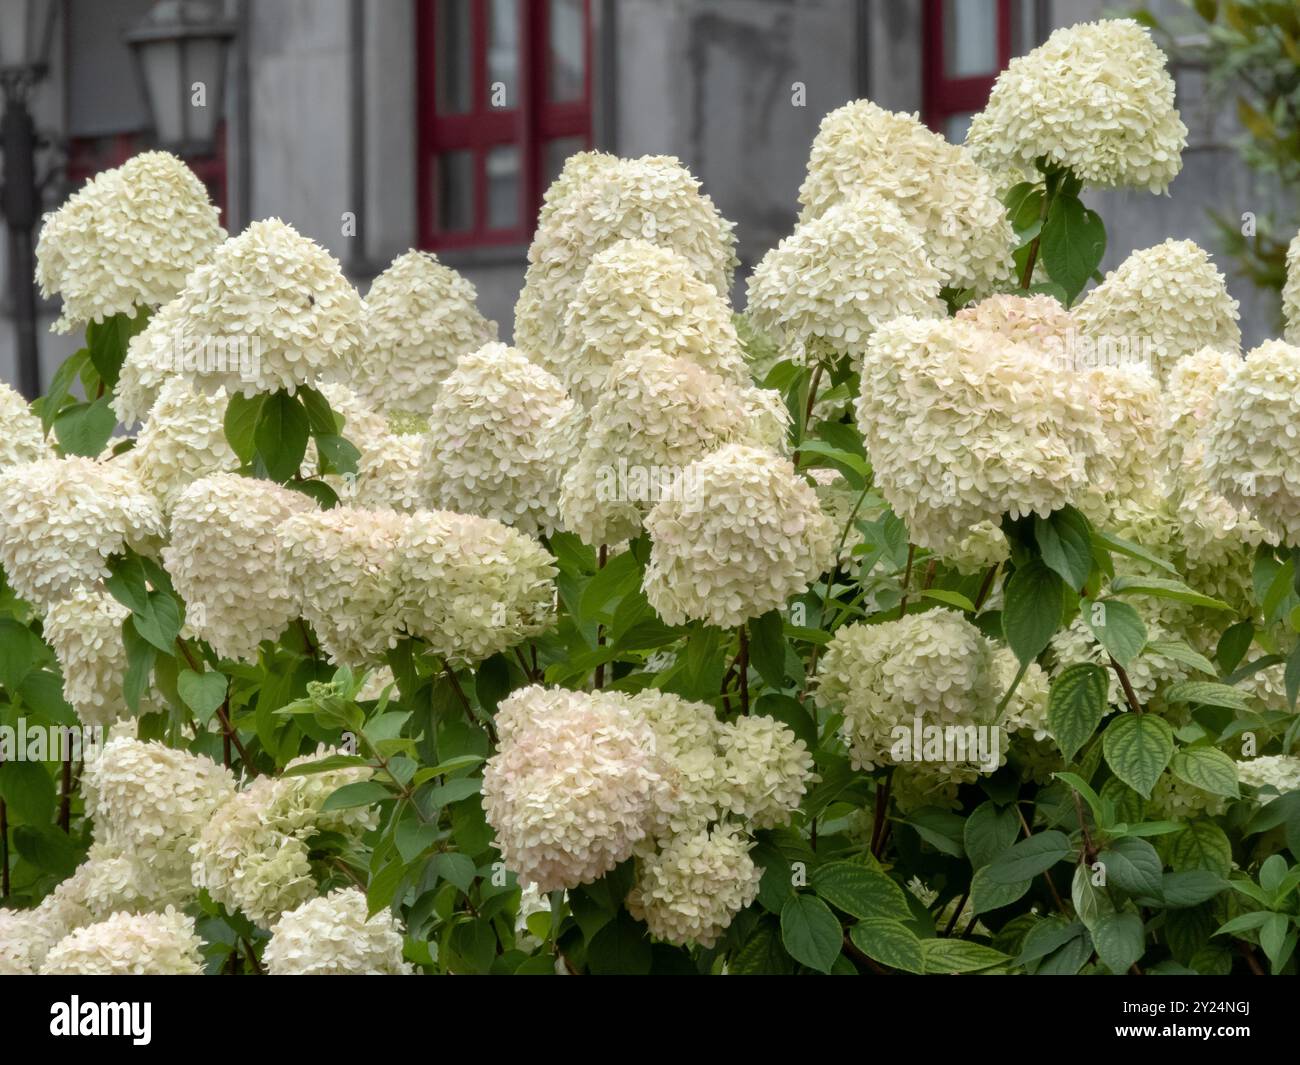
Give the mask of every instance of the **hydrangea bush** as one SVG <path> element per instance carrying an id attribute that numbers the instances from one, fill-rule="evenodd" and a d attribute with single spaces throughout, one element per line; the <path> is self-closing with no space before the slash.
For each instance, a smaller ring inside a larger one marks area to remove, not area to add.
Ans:
<path id="1" fill-rule="evenodd" d="M 96 178 L 44 222 L 38 278 L 87 338 L 34 405 L 0 387 L 0 972 L 218 974 L 1295 973 L 1300 915 L 1300 457 L 1300 311 L 1289 297 L 1290 333 L 1243 355 L 1236 303 L 1206 252 L 1184 239 L 1137 251 L 1104 278 L 1105 223 L 1084 201 L 1092 187 L 1166 191 L 1187 142 L 1163 56 L 1137 23 L 1114 20 L 1062 30 L 1002 74 L 966 145 L 949 145 L 911 117 L 858 100 L 827 116 L 812 147 L 797 226 L 751 273 L 746 314 L 733 312 L 734 230 L 678 160 L 576 154 L 545 196 L 510 346 L 475 308 L 474 286 L 426 252 L 401 255 L 361 298 L 326 249 L 274 218 L 227 238 L 199 184 L 177 159 L 150 152 Z M 75 734 L 87 743 L 66 759 L 47 739 Z"/>

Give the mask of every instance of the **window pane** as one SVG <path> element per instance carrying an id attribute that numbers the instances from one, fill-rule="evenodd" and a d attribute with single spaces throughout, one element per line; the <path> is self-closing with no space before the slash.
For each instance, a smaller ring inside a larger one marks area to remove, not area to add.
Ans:
<path id="1" fill-rule="evenodd" d="M 519 153 L 516 145 L 493 147 L 487 154 L 486 162 L 488 193 L 488 213 L 487 224 L 489 229 L 512 229 L 518 227 L 520 210 Z"/>
<path id="2" fill-rule="evenodd" d="M 444 114 L 465 113 L 471 109 L 472 60 L 471 51 L 471 0 L 435 0 L 435 35 L 436 47 L 435 66 L 437 111 Z"/>
<path id="3" fill-rule="evenodd" d="M 489 45 L 488 58 L 489 102 L 495 108 L 513 108 L 518 106 L 519 32 L 519 19 L 518 0 L 492 0 L 489 10 Z"/>
<path id="4" fill-rule="evenodd" d="M 548 187 L 559 175 L 566 160 L 572 155 L 586 149 L 586 139 L 581 136 L 567 136 L 547 141 L 544 148 L 543 165 L 543 188 Z"/>
<path id="5" fill-rule="evenodd" d="M 549 98 L 553 101 L 570 101 L 583 99 L 585 83 L 585 0 L 549 0 Z"/>
<path id="6" fill-rule="evenodd" d="M 963 143 L 972 118 L 972 113 L 968 112 L 950 115 L 944 121 L 944 135 L 950 143 L 959 144 Z"/>
<path id="7" fill-rule="evenodd" d="M 943 11 L 944 40 L 943 45 L 945 73 L 947 77 L 966 77 L 994 74 L 1001 68 L 998 59 L 998 0 L 945 0 Z"/>
<path id="8" fill-rule="evenodd" d="M 436 225 L 439 230 L 445 232 L 464 232 L 472 229 L 474 220 L 474 189 L 473 154 L 467 150 L 445 152 L 436 157 L 434 170 L 435 202 L 437 206 Z"/>
<path id="9" fill-rule="evenodd" d="M 1011 51 L 1013 57 L 1026 54 L 1039 44 L 1037 10 L 1039 0 L 1011 0 L 1011 22 L 1012 34 Z"/>

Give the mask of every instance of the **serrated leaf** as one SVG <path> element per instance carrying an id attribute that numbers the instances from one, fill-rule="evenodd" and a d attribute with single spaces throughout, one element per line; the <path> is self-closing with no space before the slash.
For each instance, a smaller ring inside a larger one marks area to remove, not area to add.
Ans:
<path id="1" fill-rule="evenodd" d="M 1090 630 L 1106 650 L 1121 666 L 1126 667 L 1140 654 L 1146 644 L 1147 632 L 1146 627 L 1137 611 L 1129 604 L 1113 600 L 1097 602 L 1085 600 L 1081 607 L 1081 613 Z"/>
<path id="2" fill-rule="evenodd" d="M 1026 879 L 1013 884 L 1003 884 L 992 881 L 988 876 L 988 866 L 975 871 L 971 883 L 971 907 L 974 914 L 987 913 L 1016 902 L 1028 892 L 1032 883 L 1032 879 Z"/>
<path id="3" fill-rule="evenodd" d="M 1170 768 L 1176 777 L 1206 792 L 1231 798 L 1240 797 L 1236 763 L 1230 756 L 1214 748 L 1198 747 L 1183 750 L 1174 755 Z"/>
<path id="4" fill-rule="evenodd" d="M 1174 749 L 1172 728 L 1164 720 L 1153 715 L 1129 712 L 1118 715 L 1102 734 L 1103 750 L 1107 764 L 1116 776 L 1146 798 L 1150 798 L 1152 788 L 1172 757 Z"/>
<path id="5" fill-rule="evenodd" d="M 850 939 L 857 948 L 869 957 L 883 965 L 915 974 L 925 973 L 925 958 L 920 938 L 900 922 L 881 918 L 870 918 L 857 923 L 849 931 Z"/>
<path id="6" fill-rule="evenodd" d="M 1059 576 L 1036 558 L 1014 572 L 1005 589 L 1002 617 L 1004 636 L 1021 663 L 1031 662 L 1046 647 L 1059 627 L 1064 603 L 1065 585 Z"/>
<path id="7" fill-rule="evenodd" d="M 965 821 L 963 836 L 964 848 L 974 871 L 987 865 L 1013 845 L 1020 830 L 1019 820 L 1012 807 L 1000 808 L 992 801 L 986 801 L 972 811 Z"/>
<path id="8" fill-rule="evenodd" d="M 225 700 L 228 681 L 223 674 L 211 671 L 200 673 L 184 668 L 177 677 L 177 689 L 182 700 L 194 713 L 196 717 L 205 726 Z"/>
<path id="9" fill-rule="evenodd" d="M 961 939 L 947 938 L 921 939 L 925 973 L 948 974 L 977 972 L 997 966 L 1009 965 L 1012 960 L 1009 956 L 988 946 Z"/>
<path id="10" fill-rule="evenodd" d="M 1150 896 L 1158 894 L 1161 882 L 1162 864 L 1154 846 L 1142 839 L 1131 836 L 1115 840 L 1098 854 L 1097 859 L 1105 868 L 1107 883 L 1133 896 Z"/>
<path id="11" fill-rule="evenodd" d="M 1170 686 L 1165 693 L 1166 703 L 1193 703 L 1236 710 L 1246 710 L 1248 706 L 1245 696 L 1239 691 L 1225 684 L 1206 681 L 1183 681 Z"/>
<path id="12" fill-rule="evenodd" d="M 1063 579 L 1070 588 L 1077 590 L 1082 589 L 1093 567 L 1091 526 L 1083 515 L 1071 506 L 1050 513 L 1049 518 L 1034 516 L 1034 531 L 1043 562 Z"/>
<path id="13" fill-rule="evenodd" d="M 1012 885 L 1044 872 L 1074 852 L 1068 836 L 1061 832 L 1053 830 L 1038 833 L 1016 844 L 1000 855 L 983 870 L 992 882 L 1007 885 Z"/>
<path id="14" fill-rule="evenodd" d="M 1180 581 L 1162 578 L 1129 576 L 1120 575 L 1114 578 L 1110 583 L 1110 591 L 1115 594 L 1142 595 L 1167 599 L 1209 609 L 1224 610 L 1232 610 L 1230 606 L 1221 600 L 1196 592 Z"/>
<path id="15" fill-rule="evenodd" d="M 1049 695 L 1047 718 L 1049 728 L 1068 763 L 1092 735 L 1104 716 L 1107 708 L 1108 679 L 1102 667 L 1089 663 L 1079 663 L 1065 667 L 1052 683 Z"/>
<path id="16" fill-rule="evenodd" d="M 861 919 L 876 917 L 908 920 L 912 916 L 903 890 L 885 874 L 862 865 L 846 861 L 834 861 L 818 867 L 812 874 L 811 885 L 817 895 L 851 916 Z"/>
<path id="17" fill-rule="evenodd" d="M 797 961 L 820 972 L 829 973 L 842 947 L 843 934 L 840 923 L 826 903 L 812 894 L 795 894 L 788 899 L 782 909 L 780 919 L 782 942 L 786 951 Z"/>
<path id="18" fill-rule="evenodd" d="M 1098 955 L 1111 971 L 1117 974 L 1125 974 L 1145 953 L 1144 929 L 1141 917 L 1133 913 L 1123 912 L 1101 915 L 1090 929 L 1094 946 Z"/>

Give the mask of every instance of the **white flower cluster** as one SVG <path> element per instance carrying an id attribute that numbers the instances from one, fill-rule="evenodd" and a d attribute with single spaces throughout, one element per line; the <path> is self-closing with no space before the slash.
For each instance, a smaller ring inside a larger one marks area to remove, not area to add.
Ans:
<path id="1" fill-rule="evenodd" d="M 156 401 L 162 385 L 171 378 L 180 374 L 184 359 L 186 339 L 184 302 L 178 297 L 169 301 L 152 314 L 145 328 L 131 336 L 113 395 L 112 405 L 119 421 L 126 427 L 143 421 Z"/>
<path id="2" fill-rule="evenodd" d="M 275 639 L 299 613 L 298 602 L 278 561 L 277 528 L 293 514 L 315 510 L 310 498 L 265 480 L 220 473 L 196 481 L 180 492 L 173 507 L 170 544 L 162 549 L 162 559 L 176 589 L 187 604 L 187 625 L 196 636 L 209 642 L 220 656 L 256 662 L 260 642 Z"/>
<path id="3" fill-rule="evenodd" d="M 1264 756 L 1237 762 L 1238 777 L 1241 783 L 1254 788 L 1271 788 L 1281 795 L 1300 790 L 1300 757 L 1292 755 Z M 1260 800 L 1266 802 L 1275 796 L 1262 796 Z"/>
<path id="4" fill-rule="evenodd" d="M 729 629 L 784 605 L 791 596 L 801 593 L 833 564 L 838 531 L 822 511 L 813 488 L 779 455 L 743 444 L 730 444 L 697 461 L 685 472 L 696 496 L 688 499 L 662 499 L 648 515 L 645 523 L 653 542 L 643 590 L 653 608 L 671 626 L 693 619 Z"/>
<path id="5" fill-rule="evenodd" d="M 1282 293 L 1284 318 L 1286 323 L 1284 338 L 1290 343 L 1300 345 L 1300 232 L 1290 242 L 1286 257 L 1286 279 Z"/>
<path id="6" fill-rule="evenodd" d="M 224 425 L 227 397 L 223 389 L 210 396 L 196 390 L 187 378 L 178 376 L 169 378 L 161 387 L 136 439 L 135 447 L 120 460 L 132 467 L 143 486 L 155 496 L 164 515 L 169 515 L 179 493 L 190 483 L 208 475 L 237 468 L 240 462 L 226 439 Z"/>
<path id="7" fill-rule="evenodd" d="M 377 812 L 367 807 L 325 812 L 321 808 L 329 795 L 343 785 L 367 780 L 372 772 L 363 765 L 298 776 L 259 777 L 221 804 L 211 815 L 191 847 L 193 883 L 205 889 L 215 901 L 242 913 L 255 923 L 270 928 L 284 914 L 316 897 L 317 889 L 312 873 L 307 840 L 323 830 L 358 836 L 376 825 Z M 290 761 L 288 769 L 338 753 L 322 747 L 313 755 Z"/>
<path id="8" fill-rule="evenodd" d="M 413 966 L 403 960 L 403 933 L 391 912 L 384 910 L 369 918 L 365 894 L 353 888 L 345 888 L 309 901 L 282 916 L 274 926 L 263 959 L 270 975 L 408 975 L 414 972 Z"/>
<path id="9" fill-rule="evenodd" d="M 854 767 L 866 769 L 892 764 L 893 730 L 897 725 L 910 729 L 916 717 L 925 725 L 946 726 L 991 725 L 998 697 L 992 645 L 974 625 L 954 610 L 937 609 L 878 624 L 853 623 L 838 630 L 826 647 L 818 668 L 817 703 L 844 713 L 843 731 Z"/>
<path id="10" fill-rule="evenodd" d="M 924 242 L 927 277 L 931 265 L 945 287 L 986 292 L 1010 278 L 1014 234 L 991 174 L 983 169 L 966 148 L 952 144 L 923 125 L 915 115 L 887 111 L 868 100 L 858 100 L 825 115 L 811 149 L 806 178 L 799 192 L 802 223 L 823 215 L 832 207 L 857 200 L 862 189 L 891 201 Z M 900 303 L 895 313 L 914 313 Z"/>
<path id="11" fill-rule="evenodd" d="M 443 511 L 418 511 L 412 514 L 339 507 L 329 511 L 308 511 L 291 517 L 279 526 L 279 565 L 304 617 L 311 622 L 332 660 L 358 665 L 381 658 L 404 634 L 422 638 L 433 652 L 454 663 L 476 662 L 544 630 L 552 620 L 554 560 L 536 541 L 497 521 Z"/>
<path id="12" fill-rule="evenodd" d="M 54 328 L 62 333 L 85 322 L 99 322 L 120 312 L 133 317 L 139 308 L 165 304 L 180 291 L 192 269 L 207 260 L 225 235 L 219 224 L 219 211 L 210 202 L 203 184 L 182 160 L 162 151 L 136 155 L 121 166 L 99 173 L 57 211 L 44 218 L 37 248 L 37 278 L 44 296 L 62 295 L 64 311 Z"/>
<path id="13" fill-rule="evenodd" d="M 201 952 L 202 942 L 196 933 L 193 918 L 169 906 L 164 912 L 138 914 L 118 913 L 74 931 L 49 951 L 40 970 L 42 975 L 85 976 L 141 975 L 201 975 L 203 971 Z"/>
<path id="14" fill-rule="evenodd" d="M 593 258 L 584 273 L 565 314 L 561 348 L 543 354 L 577 403 L 590 409 L 610 385 L 611 371 L 628 353 L 645 348 L 690 361 L 735 384 L 748 383 L 748 374 L 726 297 L 695 272 L 692 262 L 672 249 L 642 239 L 622 240 Z"/>
<path id="15" fill-rule="evenodd" d="M 984 167 L 1013 181 L 1033 171 L 1037 160 L 1044 157 L 1050 166 L 1067 167 L 1082 181 L 1096 186 L 1144 188 L 1161 194 L 1181 169 L 1181 154 L 1187 143 L 1187 131 L 1175 107 L 1175 83 L 1165 68 L 1167 59 L 1143 26 L 1127 19 L 1086 23 L 1055 30 L 1045 43 L 1013 61 L 998 77 L 985 109 L 973 117 L 965 141 Z"/>
<path id="16" fill-rule="evenodd" d="M 0 382 L 0 471 L 11 466 L 53 457 L 53 452 L 47 441 L 39 418 L 34 414 L 24 398 L 6 384 Z"/>
<path id="17" fill-rule="evenodd" d="M 572 463 L 575 440 L 570 424 L 575 415 L 574 403 L 559 381 L 516 349 L 496 342 L 463 357 L 444 381 L 430 412 L 431 429 L 423 437 L 419 474 L 428 502 L 434 507 L 495 519 L 529 534 L 551 534 L 559 524 L 560 481 Z"/>
<path id="18" fill-rule="evenodd" d="M 632 696 L 606 690 L 588 693 L 532 687 L 515 692 L 500 704 L 497 721 L 502 745 L 484 769 L 484 807 L 508 866 L 543 893 L 596 880 L 626 859 L 637 856 L 638 875 L 629 908 L 647 921 L 653 935 L 671 942 L 709 944 L 752 899 L 760 873 L 747 855 L 753 843 L 746 833 L 787 823 L 814 777 L 812 756 L 788 727 L 762 715 L 720 723 L 711 707 L 652 689 Z"/>
<path id="19" fill-rule="evenodd" d="M 832 204 L 821 213 L 799 223 L 794 232 L 766 254 L 749 279 L 747 311 L 756 325 L 778 340 L 788 358 L 812 362 L 820 352 L 851 355 L 858 365 L 869 338 L 880 324 L 903 313 L 930 318 L 944 314 L 944 303 L 939 297 L 942 279 L 930 259 L 919 232 L 905 221 L 895 204 L 873 192 L 860 192 Z"/>
<path id="20" fill-rule="evenodd" d="M 1300 454 L 1295 443 L 1297 418 L 1300 414 L 1300 348 L 1275 339 L 1260 345 L 1234 366 L 1219 391 L 1212 419 L 1207 430 L 1205 464 L 1211 489 L 1235 505 L 1245 508 L 1269 533 L 1289 544 L 1300 544 Z"/>
<path id="21" fill-rule="evenodd" d="M 64 679 L 63 694 L 83 725 L 107 727 L 129 713 L 123 688 L 128 665 L 128 656 L 122 637 L 122 624 L 130 611 L 105 592 L 78 588 L 69 597 L 51 605 L 45 615 L 43 635 L 58 659 Z"/>
<path id="22" fill-rule="evenodd" d="M 865 355 L 857 417 L 874 469 L 876 486 L 907 524 L 914 542 L 941 553 L 958 544 L 981 522 L 1050 512 L 1072 502 L 1089 482 L 1090 463 L 1105 447 L 1099 415 L 1082 381 L 1047 365 L 1041 351 L 965 321 L 907 318 L 888 322 L 875 333 Z"/>
<path id="23" fill-rule="evenodd" d="M 318 383 L 342 373 L 360 356 L 362 301 L 329 251 L 277 218 L 256 221 L 218 247 L 209 261 L 191 273 L 174 312 L 188 342 L 212 345 L 211 357 L 194 358 L 189 374 L 206 392 L 224 388 L 228 393 L 249 396 Z"/>
<path id="24" fill-rule="evenodd" d="M 1242 339 L 1238 322 L 1238 301 L 1228 294 L 1225 277 L 1214 265 L 1207 253 L 1193 242 L 1171 240 L 1132 253 L 1077 305 L 1073 313 L 1082 335 L 1099 344 L 1120 342 L 1127 353 L 1149 352 L 1148 369 L 1165 380 L 1179 360 L 1207 346 L 1236 352 Z"/>
<path id="25" fill-rule="evenodd" d="M 166 531 L 157 502 L 126 464 L 74 456 L 45 459 L 0 470 L 0 564 L 15 592 L 42 609 L 110 575 L 106 560 L 128 547 L 147 552 Z"/>
<path id="26" fill-rule="evenodd" d="M 591 545 L 614 543 L 638 534 L 646 513 L 663 498 L 675 496 L 692 506 L 706 505 L 690 475 L 689 465 L 730 441 L 772 435 L 764 425 L 765 414 L 756 388 L 737 389 L 715 374 L 689 360 L 652 350 L 632 352 L 616 364 L 610 383 L 587 418 L 575 461 L 564 474 L 559 506 L 563 527 Z"/>
<path id="27" fill-rule="evenodd" d="M 699 184 L 675 158 L 659 155 L 624 160 L 599 153 L 580 153 L 569 158 L 560 176 L 548 191 L 529 252 L 525 285 L 515 309 L 515 344 L 562 377 L 564 371 L 545 362 L 562 346 L 566 314 L 591 261 L 601 252 L 626 239 L 644 239 L 677 252 L 691 264 L 695 274 L 723 296 L 730 292 L 732 275 L 736 264 L 734 226 L 720 217 L 710 198 L 699 191 Z"/>
<path id="28" fill-rule="evenodd" d="M 364 402 L 378 410 L 426 412 L 438 396 L 440 385 L 461 357 L 496 339 L 498 326 L 477 311 L 475 285 L 427 252 L 411 251 L 396 258 L 373 282 L 364 302 L 361 343 L 357 358 L 341 366 L 341 377 Z"/>

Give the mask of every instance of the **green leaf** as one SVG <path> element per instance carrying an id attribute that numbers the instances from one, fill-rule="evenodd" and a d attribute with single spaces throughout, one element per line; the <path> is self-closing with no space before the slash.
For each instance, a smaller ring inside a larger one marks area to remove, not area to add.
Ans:
<path id="1" fill-rule="evenodd" d="M 1227 685 L 1209 681 L 1183 681 L 1170 686 L 1165 693 L 1166 702 L 1173 704 L 1180 703 L 1191 703 L 1237 710 L 1247 710 L 1247 703 L 1245 697 L 1241 692 Z"/>
<path id="2" fill-rule="evenodd" d="M 1216 874 L 1205 870 L 1186 870 L 1163 874 L 1160 897 L 1168 908 L 1186 908 L 1198 905 L 1219 894 L 1228 888 L 1227 881 Z"/>
<path id="3" fill-rule="evenodd" d="M 54 419 L 53 427 L 61 448 L 65 454 L 89 457 L 98 456 L 111 436 L 116 425 L 116 416 L 111 406 L 109 397 L 105 395 L 91 402 L 76 403 L 63 408 Z"/>
<path id="4" fill-rule="evenodd" d="M 121 368 L 126 356 L 130 339 L 141 331 L 147 324 L 150 316 L 147 309 L 137 308 L 135 314 L 118 313 L 99 322 L 90 322 L 85 330 L 90 359 L 109 391 L 116 389 Z"/>
<path id="5" fill-rule="evenodd" d="M 781 944 L 780 933 L 771 921 L 763 921 L 750 938 L 732 957 L 728 971 L 734 975 L 790 975 L 794 968 L 792 961 Z"/>
<path id="6" fill-rule="evenodd" d="M 43 432 L 48 434 L 57 415 L 69 397 L 69 391 L 78 376 L 90 361 L 89 349 L 83 347 L 68 357 L 57 370 L 44 396 L 39 398 L 32 406 L 33 411 L 39 412 Z"/>
<path id="7" fill-rule="evenodd" d="M 1013 807 L 999 808 L 993 801 L 986 801 L 974 809 L 965 821 L 963 836 L 964 848 L 974 871 L 991 863 L 1013 845 L 1019 832 L 1019 820 Z"/>
<path id="8" fill-rule="evenodd" d="M 834 861 L 818 867 L 812 874 L 811 884 L 817 895 L 851 916 L 861 919 L 877 917 L 907 920 L 912 916 L 903 890 L 885 874 L 862 865 L 846 861 Z"/>
<path id="9" fill-rule="evenodd" d="M 1121 575 L 1114 578 L 1110 583 L 1110 591 L 1115 594 L 1145 595 L 1212 609 L 1231 610 L 1230 606 L 1221 600 L 1196 592 L 1180 581 L 1170 579 Z"/>
<path id="10" fill-rule="evenodd" d="M 947 938 L 921 939 L 925 973 L 948 974 L 977 972 L 997 966 L 1009 965 L 1012 960 L 1009 956 L 987 946 L 961 939 Z"/>
<path id="11" fill-rule="evenodd" d="M 1074 852 L 1068 836 L 1061 832 L 1053 830 L 1038 833 L 1016 844 L 1000 855 L 983 870 L 992 882 L 1004 885 L 1013 885 L 1046 871 Z"/>
<path id="12" fill-rule="evenodd" d="M 1049 727 L 1067 762 L 1073 759 L 1074 755 L 1092 735 L 1105 714 L 1107 705 L 1108 679 L 1103 668 L 1091 663 L 1078 663 L 1066 667 L 1052 683 L 1049 696 L 1047 718 Z"/>
<path id="13" fill-rule="evenodd" d="M 123 641 L 127 654 L 127 668 L 123 681 L 124 700 L 133 715 L 139 712 L 141 701 L 149 689 L 154 665 L 158 651 L 152 644 L 141 637 L 135 630 L 135 614 L 124 620 L 122 626 Z"/>
<path id="14" fill-rule="evenodd" d="M 900 922 L 882 918 L 870 918 L 859 922 L 850 929 L 850 939 L 857 948 L 869 957 L 883 965 L 918 975 L 925 972 L 925 957 L 920 938 Z"/>
<path id="15" fill-rule="evenodd" d="M 54 783 L 44 763 L 29 761 L 5 761 L 0 764 L 0 795 L 5 801 L 11 813 L 15 813 L 25 822 L 36 825 L 48 824 L 53 818 L 56 796 Z"/>
<path id="16" fill-rule="evenodd" d="M 1060 576 L 1070 588 L 1078 590 L 1083 588 L 1093 567 L 1092 544 L 1092 529 L 1086 518 L 1072 506 L 1054 512 L 1046 519 L 1034 516 L 1035 535 L 1043 562 Z"/>
<path id="17" fill-rule="evenodd" d="M 937 588 L 923 589 L 919 594 L 921 598 L 927 599 L 953 606 L 961 610 L 971 612 L 975 611 L 974 603 L 967 597 L 953 590 Z"/>
<path id="18" fill-rule="evenodd" d="M 1085 600 L 1081 608 L 1082 614 L 1091 631 L 1106 650 L 1121 666 L 1128 667 L 1145 646 L 1147 637 L 1146 627 L 1135 609 L 1129 604 L 1117 601 L 1105 601 L 1097 602 Z"/>
<path id="19" fill-rule="evenodd" d="M 271 478 L 282 484 L 292 478 L 300 471 L 308 441 L 310 424 L 307 413 L 298 399 L 284 391 L 279 391 L 265 397 L 254 432 L 257 457 L 261 458 Z"/>
<path id="20" fill-rule="evenodd" d="M 1174 749 L 1172 728 L 1164 720 L 1151 714 L 1129 713 L 1119 714 L 1103 733 L 1103 750 L 1107 764 L 1118 777 L 1145 798 L 1150 798 L 1152 788 L 1172 757 Z"/>
<path id="21" fill-rule="evenodd" d="M 11 618 L 0 618 L 0 684 L 11 692 L 16 692 L 24 679 L 34 668 L 43 650 L 41 639 L 28 628 Z"/>
<path id="22" fill-rule="evenodd" d="M 971 882 L 971 905 L 973 914 L 986 913 L 1014 903 L 1024 896 L 1030 889 L 1033 880 L 1028 878 L 1012 884 L 997 883 L 989 878 L 989 867 L 985 866 L 975 872 Z"/>
<path id="23" fill-rule="evenodd" d="M 840 923 L 825 902 L 811 894 L 795 894 L 788 899 L 782 909 L 780 916 L 782 942 L 787 952 L 797 961 L 820 972 L 828 973 L 841 950 L 843 934 Z"/>
<path id="24" fill-rule="evenodd" d="M 1006 587 L 1002 619 L 1005 638 L 1021 663 L 1032 661 L 1048 644 L 1060 625 L 1064 601 L 1065 586 L 1060 577 L 1036 558 L 1015 571 Z"/>
<path id="25" fill-rule="evenodd" d="M 1040 247 L 1043 264 L 1050 278 L 1064 288 L 1072 304 L 1102 262 L 1106 246 L 1106 233 L 1104 224 L 1097 213 L 1085 207 L 1077 197 L 1061 194 L 1052 202 L 1041 232 Z"/>
<path id="26" fill-rule="evenodd" d="M 389 790 L 377 781 L 361 781 L 343 785 L 328 796 L 322 806 L 323 811 L 337 810 L 369 805 L 390 798 L 392 794 Z"/>
<path id="27" fill-rule="evenodd" d="M 170 591 L 158 589 L 148 592 L 144 609 L 134 613 L 132 617 L 137 634 L 160 651 L 170 655 L 176 651 L 175 642 L 180 633 L 183 623 L 183 617 L 179 600 Z"/>
<path id="28" fill-rule="evenodd" d="M 1178 571 L 1171 562 L 1151 552 L 1141 545 L 1110 533 L 1094 529 L 1094 540 L 1107 549 L 1143 561 L 1176 575 Z"/>
<path id="29" fill-rule="evenodd" d="M 251 463 L 256 450 L 255 433 L 265 398 L 262 393 L 248 398 L 241 393 L 236 393 L 229 398 L 223 422 L 226 440 L 242 463 L 246 465 Z"/>
<path id="30" fill-rule="evenodd" d="M 748 622 L 750 661 L 766 683 L 774 688 L 780 689 L 785 684 L 785 656 L 786 646 L 783 629 L 783 619 L 780 610 L 773 610 Z"/>
<path id="31" fill-rule="evenodd" d="M 1097 954 L 1112 972 L 1118 974 L 1126 973 L 1145 953 L 1144 929 L 1141 917 L 1133 913 L 1112 913 L 1100 916 L 1090 930 Z"/>
<path id="32" fill-rule="evenodd" d="M 597 932 L 588 945 L 588 965 L 592 973 L 598 975 L 645 975 L 650 973 L 653 959 L 653 951 L 644 926 L 625 912 L 621 913 Z"/>
<path id="33" fill-rule="evenodd" d="M 1227 835 L 1213 822 L 1206 819 L 1198 819 L 1188 823 L 1185 829 L 1173 837 L 1168 846 L 1169 863 L 1173 871 L 1204 870 L 1226 878 L 1232 870 L 1232 847 Z"/>
<path id="34" fill-rule="evenodd" d="M 177 677 L 177 688 L 181 698 L 202 724 L 206 725 L 225 700 L 228 681 L 223 674 L 216 672 L 197 673 L 189 669 L 183 669 Z"/>
<path id="35" fill-rule="evenodd" d="M 66 833 L 52 826 L 40 825 L 22 825 L 13 829 L 14 844 L 22 857 L 44 872 L 53 873 L 61 879 L 69 876 L 76 870 L 82 855 Z"/>
<path id="36" fill-rule="evenodd" d="M 320 463 L 320 473 L 325 474 L 356 474 L 361 454 L 357 447 L 342 435 L 315 435 Z"/>
<path id="37" fill-rule="evenodd" d="M 1238 798 L 1240 794 L 1237 775 L 1236 762 L 1224 752 L 1208 747 L 1199 747 L 1183 750 L 1174 755 L 1170 767 L 1176 777 L 1206 792 L 1231 798 Z"/>
<path id="38" fill-rule="evenodd" d="M 1160 641 L 1152 640 L 1147 643 L 1146 648 L 1150 652 L 1191 667 L 1212 676 L 1217 676 L 1217 671 L 1213 663 L 1183 641 L 1171 640 Z"/>
<path id="39" fill-rule="evenodd" d="M 338 435 L 345 424 L 343 417 L 332 410 L 326 397 L 316 388 L 309 386 L 299 386 L 296 394 L 301 401 L 308 418 L 311 434 L 316 437 Z"/>
<path id="40" fill-rule="evenodd" d="M 1155 848 L 1143 839 L 1132 837 L 1124 837 L 1114 841 L 1097 855 L 1097 859 L 1105 868 L 1108 885 L 1117 887 L 1128 894 L 1136 896 L 1153 896 L 1158 894 L 1160 888 L 1162 865 Z"/>

